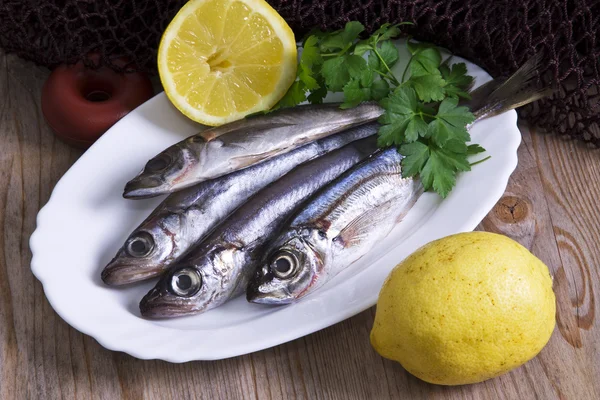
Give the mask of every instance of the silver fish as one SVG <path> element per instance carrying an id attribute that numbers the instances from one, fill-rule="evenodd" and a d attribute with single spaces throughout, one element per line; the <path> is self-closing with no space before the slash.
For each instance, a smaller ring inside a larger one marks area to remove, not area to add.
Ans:
<path id="1" fill-rule="evenodd" d="M 279 110 L 269 114 L 248 118 L 205 131 L 190 137 L 168 148 L 150 160 L 140 174 L 126 184 L 124 192 L 125 198 L 144 198 L 177 191 L 203 181 L 216 178 L 247 167 L 292 150 L 307 143 L 364 123 L 375 120 L 383 113 L 383 109 L 374 103 L 364 103 L 355 108 L 343 110 L 336 104 L 308 105 Z"/>
<path id="2" fill-rule="evenodd" d="M 262 265 L 256 272 L 247 289 L 247 298 L 250 302 L 269 304 L 288 304 L 311 293 L 365 254 L 379 241 L 384 238 L 412 207 L 422 192 L 422 186 L 417 180 L 401 178 L 401 157 L 394 148 L 380 152 L 352 169 L 335 181 L 305 206 L 282 231 L 266 251 L 267 255 Z M 475 90 L 468 105 L 478 121 L 510 110 L 551 94 L 552 89 L 537 86 L 536 73 L 543 59 L 539 55 L 530 59 L 509 78 L 496 80 Z"/>
<path id="3" fill-rule="evenodd" d="M 379 152 L 344 174 L 311 200 L 280 233 L 273 243 L 266 251 L 266 262 L 256 272 L 247 289 L 247 299 L 254 303 L 277 304 L 287 304 L 305 296 L 318 288 L 365 254 L 393 228 L 408 212 L 422 193 L 420 181 L 402 178 L 400 161 L 402 157 L 394 148 Z"/>
<path id="4" fill-rule="evenodd" d="M 229 299 L 244 292 L 249 278 L 260 260 L 261 250 L 264 244 L 273 237 L 291 213 L 315 192 L 350 168 L 376 149 L 376 137 L 370 137 L 350 144 L 299 166 L 261 191 L 236 211 L 201 243 L 172 267 L 161 279 L 155 287 L 141 300 L 140 309 L 143 316 L 155 318 L 173 317 L 200 313 L 220 305 Z"/>
<path id="5" fill-rule="evenodd" d="M 308 144 L 259 164 L 213 180 L 206 181 L 168 196 L 130 235 L 111 262 L 104 269 L 101 276 L 104 282 L 110 285 L 123 285 L 159 276 L 176 260 L 214 228 L 221 221 L 251 196 L 273 181 L 277 180 L 299 164 L 339 148 L 351 142 L 376 134 L 378 127 L 377 123 L 368 123 Z"/>

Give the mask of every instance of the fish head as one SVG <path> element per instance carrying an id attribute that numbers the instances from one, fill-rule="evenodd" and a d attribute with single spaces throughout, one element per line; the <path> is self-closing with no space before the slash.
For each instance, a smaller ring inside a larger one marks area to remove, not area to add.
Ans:
<path id="1" fill-rule="evenodd" d="M 235 256 L 233 251 L 229 249 L 217 252 L 210 252 L 194 262 L 187 263 L 185 258 L 180 264 L 174 266 L 165 273 L 156 285 L 140 302 L 140 309 L 142 316 L 150 318 L 171 318 L 202 313 L 221 304 L 227 300 L 236 287 L 236 282 L 228 279 L 230 275 L 226 272 L 230 269 Z"/>
<path id="2" fill-rule="evenodd" d="M 126 184 L 123 195 L 126 198 L 147 198 L 171 192 L 175 189 L 179 189 L 186 186 L 181 183 L 187 181 L 189 176 L 193 171 L 198 161 L 193 148 L 197 144 L 190 139 L 183 142 L 178 143 L 168 148 L 148 161 L 142 171 L 134 178 Z"/>
<path id="3" fill-rule="evenodd" d="M 116 255 L 106 266 L 102 272 L 101 277 L 104 282 L 109 285 L 124 285 L 152 278 L 160 275 L 164 270 L 166 264 L 173 258 L 174 248 L 173 234 L 156 224 L 149 224 L 146 226 L 136 230 L 130 235 Z"/>
<path id="4" fill-rule="evenodd" d="M 328 257 L 328 241 L 324 233 L 315 229 L 305 229 L 300 232 L 289 232 L 281 236 L 277 243 L 268 254 L 263 263 L 256 271 L 247 288 L 247 300 L 254 303 L 267 304 L 289 304 L 302 297 L 316 284 Z"/>

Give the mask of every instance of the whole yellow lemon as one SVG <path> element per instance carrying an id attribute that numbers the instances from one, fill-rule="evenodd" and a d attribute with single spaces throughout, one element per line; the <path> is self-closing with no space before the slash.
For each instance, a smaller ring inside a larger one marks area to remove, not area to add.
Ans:
<path id="1" fill-rule="evenodd" d="M 524 247 L 505 236 L 483 232 L 474 232 L 454 235 L 429 243 L 412 254 L 395 268 L 385 282 L 379 296 L 374 324 L 371 334 L 371 344 L 382 356 L 400 362 L 408 372 L 427 382 L 445 385 L 455 385 L 479 382 L 502 374 L 523 364 L 537 355 L 549 340 L 555 325 L 555 298 L 552 288 L 552 280 L 547 267 Z"/>

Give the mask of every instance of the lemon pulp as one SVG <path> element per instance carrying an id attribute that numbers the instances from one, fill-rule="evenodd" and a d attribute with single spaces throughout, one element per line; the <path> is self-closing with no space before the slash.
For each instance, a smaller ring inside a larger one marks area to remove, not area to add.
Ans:
<path id="1" fill-rule="evenodd" d="M 293 32 L 281 17 L 263 0 L 192 0 L 181 9 L 167 28 L 161 40 L 158 57 L 158 64 L 161 80 L 167 96 L 178 109 L 193 120 L 209 125 L 218 125 L 239 119 L 251 113 L 269 109 L 284 95 L 296 76 L 297 51 Z"/>

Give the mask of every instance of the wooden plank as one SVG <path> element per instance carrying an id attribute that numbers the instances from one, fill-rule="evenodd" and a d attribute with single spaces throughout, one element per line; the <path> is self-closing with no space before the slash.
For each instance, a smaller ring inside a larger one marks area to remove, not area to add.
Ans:
<path id="1" fill-rule="evenodd" d="M 545 399 L 600 399 L 600 333 L 597 326 L 595 298 L 598 292 L 600 256 L 600 216 L 597 200 L 600 196 L 598 152 L 553 136 L 524 131 L 524 141 L 519 150 L 519 165 L 512 177 L 504 197 L 481 224 L 480 229 L 506 234 L 524 244 L 550 266 L 554 275 L 558 306 L 558 325 L 549 344 L 534 360 L 504 376 L 475 385 L 447 387 L 426 384 L 405 372 L 399 364 L 381 358 L 369 345 L 369 334 L 374 316 L 373 308 L 337 325 L 289 343 L 249 355 L 215 362 L 193 362 L 177 365 L 159 361 L 142 361 L 125 354 L 104 350 L 95 340 L 72 329 L 54 313 L 29 268 L 28 239 L 34 228 L 37 211 L 47 200 L 56 182 L 81 153 L 56 140 L 41 118 L 39 92 L 48 72 L 10 56 L 0 55 L 0 241 L 0 398 L 133 398 L 274 399 L 287 398 L 310 399 L 391 398 L 488 399 L 540 398 Z"/>

